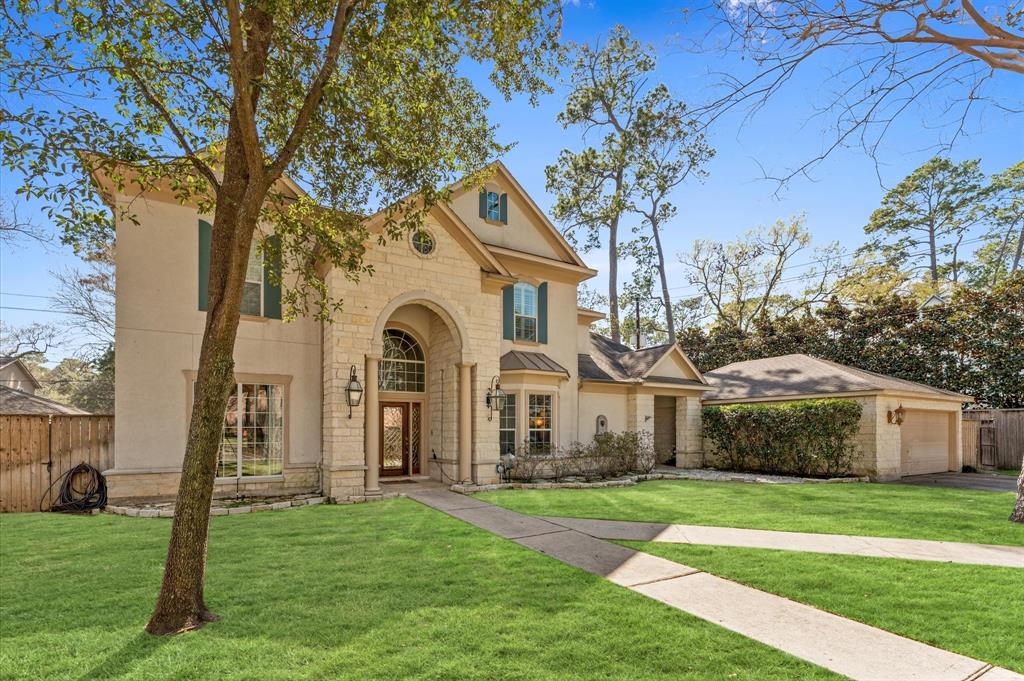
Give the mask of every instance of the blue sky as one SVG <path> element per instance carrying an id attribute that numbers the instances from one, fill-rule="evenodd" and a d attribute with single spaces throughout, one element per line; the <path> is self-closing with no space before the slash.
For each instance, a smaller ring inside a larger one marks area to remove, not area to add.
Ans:
<path id="1" fill-rule="evenodd" d="M 722 119 L 708 135 L 717 152 L 706 181 L 683 187 L 674 198 L 680 213 L 665 238 L 670 264 L 670 286 L 687 288 L 674 254 L 688 249 L 694 239 L 728 239 L 756 226 L 803 212 L 817 244 L 835 240 L 851 249 L 863 242 L 863 226 L 886 189 L 929 158 L 943 131 L 931 125 L 946 102 L 930 100 L 907 112 L 891 133 L 878 165 L 859 148 L 840 150 L 814 169 L 813 180 L 797 179 L 779 194 L 774 183 L 762 179 L 762 166 L 775 171 L 794 167 L 817 154 L 825 140 L 820 121 L 810 120 L 828 69 L 838 67 L 847 56 L 839 52 L 811 65 L 762 111 L 744 123 L 741 113 Z M 721 69 L 739 75 L 751 65 L 734 58 L 685 52 L 679 42 L 704 28 L 699 24 L 684 22 L 681 10 L 685 2 L 619 2 L 582 0 L 565 4 L 564 36 L 571 41 L 594 41 L 617 23 L 624 23 L 636 37 L 655 46 L 658 56 L 657 79 L 667 84 L 675 96 L 694 103 L 707 98 L 716 79 L 707 72 Z M 564 89 L 544 98 L 535 109 L 522 98 L 507 104 L 496 94 L 478 69 L 469 71 L 492 100 L 490 115 L 503 141 L 517 144 L 503 160 L 541 207 L 547 209 L 554 199 L 545 192 L 544 166 L 554 161 L 559 149 L 580 147 L 579 131 L 561 129 L 555 120 L 564 99 Z M 13 307 L 48 308 L 47 296 L 52 290 L 50 271 L 78 263 L 69 248 L 27 245 L 0 253 L 0 315 L 6 323 L 18 325 L 58 318 L 50 313 L 9 309 Z M 995 173 L 1024 158 L 1024 135 L 1020 132 L 1022 119 L 990 109 L 971 120 L 971 135 L 961 139 L 951 152 L 954 159 L 981 158 L 984 172 Z M 992 93 L 1020 100 L 1022 77 L 1004 74 L 994 78 Z M 583 255 L 591 265 L 605 271 L 608 257 L 603 250 Z M 0 174 L 0 192 L 12 198 L 16 178 Z M 592 282 L 600 291 L 607 288 L 603 275 Z M 39 206 L 28 205 L 25 214 L 38 214 Z"/>

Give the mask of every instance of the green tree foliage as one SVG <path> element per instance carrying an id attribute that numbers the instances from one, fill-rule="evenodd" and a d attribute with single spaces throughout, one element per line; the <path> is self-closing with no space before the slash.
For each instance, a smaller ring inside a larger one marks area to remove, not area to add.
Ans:
<path id="1" fill-rule="evenodd" d="M 634 230 L 641 245 L 634 253 L 641 278 L 651 273 L 657 277 L 665 320 L 665 331 L 670 344 L 676 341 L 674 308 L 666 271 L 662 233 L 678 215 L 678 209 L 669 196 L 690 177 L 703 178 L 707 174 L 704 167 L 713 157 L 715 152 L 708 144 L 696 121 L 689 117 L 685 103 L 672 99 L 664 86 L 658 86 L 652 92 L 648 106 L 639 112 L 637 124 L 638 144 L 631 156 L 634 175 L 634 193 L 630 209 L 642 218 L 641 224 Z"/>
<path id="2" fill-rule="evenodd" d="M 662 86 L 648 88 L 647 82 L 656 65 L 652 48 L 633 39 L 626 28 L 620 25 L 615 27 L 604 43 L 571 45 L 573 52 L 569 81 L 572 90 L 558 119 L 562 127 L 580 127 L 586 145 L 581 151 L 562 150 L 555 164 L 546 167 L 547 190 L 556 196 L 551 214 L 561 223 L 568 238 L 585 251 L 600 247 L 606 231 L 609 252 L 608 285 L 609 321 L 612 339 L 621 341 L 619 308 L 618 270 L 621 220 L 630 207 L 634 181 L 631 165 L 640 142 L 637 126 L 644 116 L 665 105 L 667 90 Z M 588 144 L 587 134 L 601 135 L 600 139 Z"/>
<path id="3" fill-rule="evenodd" d="M 114 414 L 114 346 L 108 346 L 105 350 L 91 359 L 65 358 L 40 379 L 45 387 L 38 394 L 96 414 Z"/>
<path id="4" fill-rule="evenodd" d="M 977 159 L 956 163 L 946 158 L 936 157 L 926 162 L 886 193 L 879 208 L 873 212 L 864 233 L 874 237 L 862 247 L 861 252 L 877 253 L 884 261 L 900 271 L 925 278 L 936 291 L 941 281 L 960 282 L 964 261 L 961 246 L 970 230 L 982 220 L 984 213 L 982 206 L 988 190 Z"/>
<path id="5" fill-rule="evenodd" d="M 362 258 L 370 234 L 362 216 L 380 211 L 384 239 L 418 228 L 430 207 L 446 197 L 441 187 L 480 168 L 504 150 L 485 114 L 489 103 L 459 70 L 465 59 L 489 65 L 491 83 L 503 97 L 546 92 L 562 15 L 556 0 L 316 0 L 132 1 L 74 0 L 58 3 L 27 0 L 7 7 L 1 55 L 8 89 L 0 131 L 3 164 L 25 179 L 21 191 L 44 202 L 67 241 L 90 253 L 108 244 L 114 220 L 134 221 L 130 205 L 117 205 L 113 216 L 93 186 L 93 176 L 101 173 L 129 194 L 162 187 L 214 217 L 206 321 L 177 504 L 160 598 L 147 630 L 165 634 L 197 627 L 214 618 L 203 599 L 208 517 L 224 411 L 233 381 L 233 352 L 248 253 L 254 241 L 271 262 L 280 261 L 272 276 L 284 284 L 285 318 L 308 313 L 325 320 L 339 305 L 319 273 L 325 265 L 339 268 L 354 278 L 368 273 Z"/>
<path id="6" fill-rule="evenodd" d="M 1024 268 L 1024 161 L 1021 161 L 992 177 L 988 190 L 988 201 L 984 209 L 986 226 L 985 243 L 975 254 L 972 262 L 967 265 L 970 284 L 975 287 L 988 287 Z"/>
<path id="7" fill-rule="evenodd" d="M 763 319 L 744 332 L 733 327 L 687 328 L 680 335 L 680 345 L 703 372 L 734 362 L 793 353 L 802 353 L 972 396 L 983 406 L 999 408 L 1024 408 L 1024 283 L 1024 273 L 1016 273 L 989 291 L 957 287 L 947 304 L 921 309 L 916 300 L 898 296 L 883 297 L 851 309 L 833 301 L 806 315 L 782 319 Z"/>

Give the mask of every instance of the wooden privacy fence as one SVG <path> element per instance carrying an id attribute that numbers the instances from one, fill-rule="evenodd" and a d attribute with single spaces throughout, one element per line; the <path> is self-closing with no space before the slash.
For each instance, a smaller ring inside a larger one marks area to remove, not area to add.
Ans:
<path id="1" fill-rule="evenodd" d="M 1020 469 L 1024 455 L 1024 409 L 977 409 L 963 411 L 963 439 L 964 465 L 970 465 L 976 468 Z"/>
<path id="2" fill-rule="evenodd" d="M 103 472 L 113 466 L 114 416 L 103 415 L 0 415 L 0 512 L 21 512 L 47 510 L 59 494 L 59 485 L 51 485 L 68 471 L 84 461 Z"/>

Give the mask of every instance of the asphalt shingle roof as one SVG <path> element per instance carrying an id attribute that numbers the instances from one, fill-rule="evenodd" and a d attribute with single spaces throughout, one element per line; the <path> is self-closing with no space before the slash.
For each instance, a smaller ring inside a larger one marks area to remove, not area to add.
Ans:
<path id="1" fill-rule="evenodd" d="M 934 397 L 971 399 L 966 396 L 914 382 L 876 373 L 803 354 L 791 354 L 776 357 L 733 363 L 705 373 L 705 379 L 715 387 L 705 395 L 704 400 L 739 400 L 772 397 L 795 397 L 803 395 L 894 390 L 919 393 Z"/>
<path id="2" fill-rule="evenodd" d="M 43 397 L 14 389 L 7 386 L 0 385 L 0 414 L 19 415 L 43 415 L 50 414 L 87 415 L 89 412 Z"/>
<path id="3" fill-rule="evenodd" d="M 636 383 L 645 379 L 645 374 L 666 354 L 672 350 L 672 344 L 665 344 L 634 350 L 597 333 L 590 332 L 590 354 L 582 353 L 578 355 L 578 369 L 581 380 Z M 646 377 L 646 380 L 669 383 L 685 382 L 700 385 L 700 381 L 667 377 Z"/>

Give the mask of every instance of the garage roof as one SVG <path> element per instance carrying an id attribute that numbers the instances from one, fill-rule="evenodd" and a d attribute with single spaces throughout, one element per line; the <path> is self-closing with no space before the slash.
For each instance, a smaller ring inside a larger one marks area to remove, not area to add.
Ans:
<path id="1" fill-rule="evenodd" d="M 706 401 L 739 401 L 762 398 L 783 397 L 797 397 L 809 395 L 860 392 L 894 391 L 917 393 L 928 397 L 974 401 L 971 397 L 906 380 L 872 372 L 803 354 L 791 354 L 775 357 L 733 363 L 706 373 L 705 377 L 715 388 L 704 395 Z"/>

